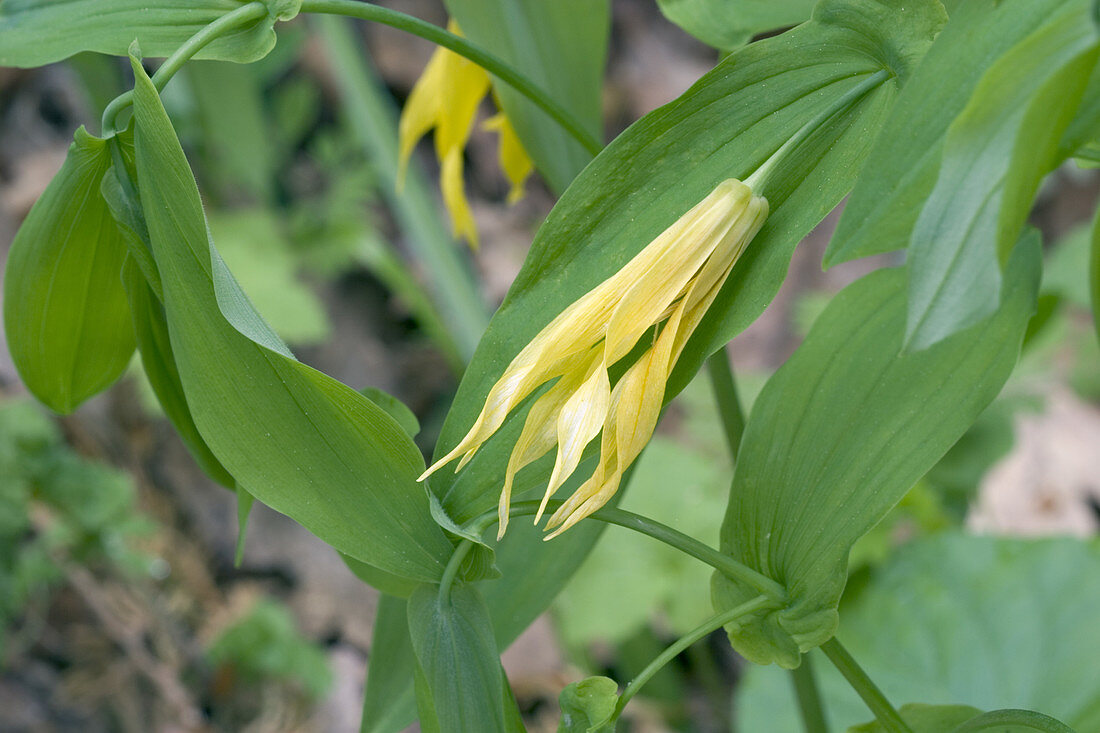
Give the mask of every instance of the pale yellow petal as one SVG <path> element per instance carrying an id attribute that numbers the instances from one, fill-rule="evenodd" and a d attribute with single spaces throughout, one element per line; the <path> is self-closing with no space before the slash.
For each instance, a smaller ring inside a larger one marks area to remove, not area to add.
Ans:
<path id="1" fill-rule="evenodd" d="M 465 239 L 474 250 L 478 249 L 478 236 L 476 226 L 465 193 L 463 175 L 463 151 L 461 147 L 441 154 L 441 162 L 440 183 L 444 202 L 451 219 L 453 235 Z"/>
<path id="2" fill-rule="evenodd" d="M 501 167 L 510 183 L 510 190 L 507 201 L 510 205 L 523 198 L 525 181 L 533 169 L 533 163 L 519 139 L 509 119 L 502 111 L 482 123 L 483 129 L 497 132 L 499 136 L 498 156 Z"/>
<path id="3" fill-rule="evenodd" d="M 398 190 L 403 187 L 409 159 L 418 141 L 430 130 L 437 125 L 443 115 L 443 101 L 446 96 L 448 66 L 445 54 L 451 53 L 439 47 L 433 54 L 428 64 L 411 91 L 401 112 L 398 131 L 399 151 L 397 182 Z"/>
<path id="4" fill-rule="evenodd" d="M 557 434 L 558 450 L 555 464 L 545 494 L 551 497 L 579 466 L 584 449 L 600 431 L 606 420 L 610 403 L 610 384 L 605 365 L 600 361 L 583 384 L 573 393 L 560 411 L 557 424 Z"/>

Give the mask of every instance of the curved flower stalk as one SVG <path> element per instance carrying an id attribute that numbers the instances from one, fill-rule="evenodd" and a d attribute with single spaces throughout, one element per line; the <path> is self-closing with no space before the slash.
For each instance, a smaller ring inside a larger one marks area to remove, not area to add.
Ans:
<path id="1" fill-rule="evenodd" d="M 577 468 L 585 447 L 600 434 L 600 461 L 592 474 L 546 522 L 552 538 L 603 506 L 617 491 L 624 472 L 640 453 L 654 431 L 661 410 L 667 377 L 691 334 L 698 325 L 745 248 L 762 226 L 768 214 L 768 202 L 739 180 L 725 180 L 609 278 L 565 309 L 520 351 L 488 393 L 484 407 L 464 439 L 423 474 L 420 481 L 457 458 L 460 471 L 520 403 L 545 383 L 557 380 L 534 401 L 508 462 L 499 507 L 499 538 L 506 531 L 513 480 L 517 472 L 557 446 L 556 461 L 535 523 L 540 519 L 547 502 Z M 607 369 L 629 355 L 644 338 L 651 343 L 612 388 Z"/>
<path id="2" fill-rule="evenodd" d="M 441 166 L 440 184 L 445 204 L 450 216 L 454 235 L 465 239 L 474 250 L 478 245 L 477 229 L 465 195 L 463 177 L 463 155 L 479 105 L 491 88 L 490 76 L 482 67 L 440 46 L 433 54 L 423 73 L 414 86 L 402 111 L 399 124 L 399 154 L 398 187 L 402 187 L 409 159 L 417 142 L 433 127 L 436 154 Z M 486 122 L 483 127 L 499 132 L 499 161 L 511 185 L 509 204 L 522 197 L 524 182 L 534 166 L 505 115 L 501 112 Z M 453 34 L 462 35 L 453 19 L 447 27 Z"/>

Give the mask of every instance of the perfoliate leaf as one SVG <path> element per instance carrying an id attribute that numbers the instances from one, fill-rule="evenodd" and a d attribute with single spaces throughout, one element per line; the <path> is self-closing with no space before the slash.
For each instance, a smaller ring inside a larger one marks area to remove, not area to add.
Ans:
<path id="1" fill-rule="evenodd" d="M 0 5 L 0 66 L 35 67 L 58 61 L 84 50 L 116 55 L 126 55 L 130 44 L 136 39 L 147 57 L 167 57 L 203 27 L 245 4 L 244 0 L 132 0 L 4 0 Z M 196 58 L 217 59 L 246 63 L 264 57 L 275 44 L 274 22 L 292 17 L 297 11 L 295 4 L 276 0 L 268 0 L 268 15 L 246 26 L 222 36 L 199 51 Z"/>
<path id="2" fill-rule="evenodd" d="M 969 102 L 949 128 L 943 142 L 942 162 L 935 184 L 913 228 L 909 249 L 910 294 L 905 348 L 921 349 L 982 319 L 997 307 L 1001 282 L 1001 266 L 1023 227 L 1040 180 L 1055 164 L 1059 142 L 1076 109 L 1097 56 L 1097 30 L 1088 15 L 1087 4 L 1070 3 L 991 66 L 977 86 Z"/>
<path id="3" fill-rule="evenodd" d="M 808 19 L 815 4 L 816 0 L 658 0 L 658 6 L 665 17 L 699 40 L 721 50 L 731 50 L 748 42 L 755 34 L 798 24 Z"/>
<path id="4" fill-rule="evenodd" d="M 597 676 L 584 679 L 566 686 L 559 695 L 561 714 L 558 733 L 613 733 L 615 725 L 607 722 L 613 713 L 618 700 L 618 686 L 615 681 L 606 677 Z"/>
<path id="5" fill-rule="evenodd" d="M 408 624 L 416 659 L 424 677 L 440 730 L 449 733 L 492 733 L 505 730 L 503 679 L 493 630 L 484 601 L 473 586 L 463 583 L 452 587 L 449 598 L 441 598 L 439 586 L 426 583 L 413 592 L 408 601 Z"/>
<path id="6" fill-rule="evenodd" d="M 498 55 L 530 78 L 566 109 L 597 139 L 602 139 L 602 81 L 607 50 L 610 15 L 608 0 L 445 0 L 447 9 L 470 40 Z M 531 101 L 507 85 L 494 81 L 494 91 L 521 142 L 553 190 L 562 193 L 593 156 Z"/>
<path id="7" fill-rule="evenodd" d="M 1033 540 L 943 534 L 902 546 L 856 595 L 844 599 L 839 637 L 890 701 L 900 704 L 917 700 L 927 705 L 903 705 L 902 712 L 909 709 L 963 705 L 986 710 L 1007 708 L 1030 709 L 1062 720 L 1078 732 L 1100 730 L 1100 679 L 1089 673 L 1100 651 L 1100 627 L 1094 621 L 1100 598 L 1100 547 L 1095 540 L 1064 538 Z M 802 729 L 788 676 L 775 667 L 749 667 L 735 702 L 736 730 L 800 733 Z M 831 731 L 840 731 L 869 719 L 868 708 L 836 670 L 817 652 L 811 652 Z M 954 731 L 951 725 L 935 731 Z"/>
<path id="8" fill-rule="evenodd" d="M 290 516 L 338 550 L 389 573 L 418 580 L 438 579 L 453 547 L 431 518 L 423 489 L 415 480 L 424 464 L 417 448 L 393 418 L 354 390 L 298 362 L 253 309 L 210 241 L 195 181 L 155 88 L 138 61 L 131 59 L 136 79 L 134 100 L 136 157 L 139 190 L 156 264 L 162 278 L 168 331 L 185 398 L 200 434 L 224 467 L 260 501 Z"/>
<path id="9" fill-rule="evenodd" d="M 796 667 L 802 653 L 828 640 L 837 631 L 837 605 L 845 583 L 849 550 L 959 438 L 998 393 L 1015 365 L 1026 325 L 1035 306 L 1040 255 L 1037 235 L 1020 243 L 1007 271 L 1002 305 L 992 317 L 922 352 L 900 353 L 905 324 L 905 269 L 876 271 L 843 290 L 816 321 L 804 343 L 768 383 L 754 405 L 742 442 L 721 537 L 722 551 L 784 585 L 791 597 L 788 605 L 729 630 L 732 645 L 751 662 Z M 716 609 L 730 609 L 756 596 L 759 591 L 716 574 L 712 587 Z"/>
<path id="10" fill-rule="evenodd" d="M 415 719 L 416 705 L 413 677 L 418 670 L 409 632 L 406 600 L 383 593 L 380 599 L 372 636 L 371 654 L 360 733 L 395 733 L 407 727 Z"/>
<path id="11" fill-rule="evenodd" d="M 83 127 L 77 131 L 64 165 L 47 187 L 16 234 L 7 261 L 4 283 L 4 324 L 8 346 L 22 381 L 41 402 L 58 412 L 68 412 L 115 381 L 126 367 L 134 350 L 134 335 L 121 276 L 127 248 L 100 192 L 101 181 L 112 164 L 106 142 L 87 133 Z"/>

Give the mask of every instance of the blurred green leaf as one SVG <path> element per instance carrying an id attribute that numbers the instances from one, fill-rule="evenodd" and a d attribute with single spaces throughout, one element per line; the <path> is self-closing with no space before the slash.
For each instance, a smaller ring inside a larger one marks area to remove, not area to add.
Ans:
<path id="1" fill-rule="evenodd" d="M 951 447 L 999 392 L 1016 363 L 1024 330 L 1034 307 L 1039 274 L 1039 238 L 1033 237 L 1021 243 L 1009 266 L 1003 304 L 995 316 L 923 352 L 899 353 L 904 327 L 905 269 L 875 271 L 842 291 L 815 323 L 806 341 L 772 378 L 753 407 L 741 447 L 721 537 L 722 551 L 784 585 L 791 597 L 788 605 L 729 630 L 732 644 L 744 656 L 755 663 L 797 667 L 801 653 L 828 640 L 837 630 L 837 606 L 845 583 L 849 550 Z M 730 609 L 757 596 L 758 591 L 716 574 L 712 592 L 717 609 Z"/>
<path id="2" fill-rule="evenodd" d="M 1042 177 L 1058 164 L 1058 144 L 1080 101 L 1097 55 L 1097 29 L 1090 19 L 1088 2 L 1068 3 L 1051 18 L 997 60 L 982 77 L 968 103 L 945 133 L 939 175 L 914 225 L 909 245 L 910 292 L 905 348 L 922 349 L 984 318 L 996 309 L 1001 287 L 1001 269 L 1024 224 Z"/>
<path id="3" fill-rule="evenodd" d="M 185 4 L 173 0 L 5 0 L 0 5 L 0 66 L 35 67 L 58 61 L 82 51 L 91 51 L 120 56 L 126 56 L 130 45 L 136 38 L 147 57 L 165 57 L 208 24 L 245 4 L 244 0 L 191 0 Z M 197 58 L 220 59 L 246 63 L 262 58 L 275 44 L 274 24 L 277 19 L 272 11 L 268 16 L 219 38 L 198 52 Z M 294 5 L 278 0 L 268 0 L 273 12 L 281 5 Z"/>
<path id="4" fill-rule="evenodd" d="M 332 674 L 323 651 L 301 635 L 287 608 L 266 598 L 260 602 L 246 615 L 221 632 L 210 644 L 205 653 L 211 665 L 230 667 L 247 682 L 259 682 L 271 679 L 295 683 L 313 700 L 321 699 L 332 685 Z"/>
<path id="5" fill-rule="evenodd" d="M 127 248 L 100 192 L 101 181 L 111 164 L 106 142 L 87 133 L 83 127 L 77 131 L 65 162 L 34 206 L 12 241 L 4 277 L 4 327 L 9 350 L 23 383 L 41 401 L 55 411 L 67 413 L 114 382 L 126 368 L 135 347 L 134 336 L 121 274 Z"/>
<path id="6" fill-rule="evenodd" d="M 914 733 L 946 733 L 953 730 L 959 725 L 981 714 L 980 710 L 966 705 L 940 705 L 908 704 L 901 707 L 898 712 Z M 889 733 L 877 720 L 849 728 L 849 733 Z"/>
<path id="7" fill-rule="evenodd" d="M 756 34 L 798 24 L 810 18 L 816 0 L 658 0 L 658 5 L 665 17 L 699 40 L 721 50 L 731 50 L 748 42 Z"/>
<path id="8" fill-rule="evenodd" d="M 500 57 L 530 78 L 573 115 L 598 140 L 602 140 L 602 81 L 607 51 L 610 17 L 609 0 L 444 0 L 447 9 L 470 40 Z M 592 158 L 591 154 L 530 100 L 494 78 L 494 91 L 523 145 L 552 189 L 560 194 Z"/>
<path id="9" fill-rule="evenodd" d="M 1059 718 L 1078 731 L 1100 730 L 1100 679 L 1090 673 L 1100 652 L 1100 626 L 1095 623 L 1096 608 L 1100 605 L 1100 545 L 1094 540 L 1058 539 L 1028 540 L 946 534 L 917 541 L 902 547 L 885 567 L 876 572 L 861 593 L 843 604 L 840 638 L 888 698 L 898 703 L 915 700 L 937 705 L 965 704 L 979 709 L 1028 708 Z M 734 704 L 738 730 L 802 733 L 787 675 L 773 667 L 749 667 Z M 829 664 L 815 664 L 831 730 L 844 730 L 869 718 L 866 706 Z"/>
<path id="10" fill-rule="evenodd" d="M 253 68 L 236 63 L 207 61 L 191 61 L 185 69 L 194 98 L 197 114 L 203 133 L 201 139 L 206 164 L 223 197 L 240 198 L 242 192 L 257 203 L 272 203 L 279 146 L 268 123 L 259 80 Z"/>
<path id="11" fill-rule="evenodd" d="M 260 501 L 288 515 L 340 551 L 386 571 L 417 580 L 437 580 L 453 547 L 432 520 L 422 487 L 415 482 L 424 462 L 412 441 L 389 415 L 352 389 L 298 362 L 253 309 L 210 241 L 195 181 L 155 89 L 137 60 L 131 60 L 136 78 L 135 107 L 138 184 L 156 262 L 163 275 L 165 308 L 171 341 L 186 399 L 200 433 L 229 472 Z"/>
<path id="12" fill-rule="evenodd" d="M 494 634 L 487 607 L 475 588 L 467 583 L 452 586 L 449 598 L 441 598 L 439 585 L 425 584 L 413 592 L 408 601 L 408 624 L 416 659 L 423 673 L 440 729 L 449 733 L 491 733 L 505 730 L 503 680 Z"/>
<path id="13" fill-rule="evenodd" d="M 223 212 L 209 212 L 208 219 L 211 233 L 218 246 L 219 253 L 260 315 L 280 337 L 291 343 L 305 345 L 321 343 L 330 335 L 330 325 L 323 303 L 308 285 L 302 282 L 299 273 L 299 259 L 284 235 L 279 221 L 273 213 L 264 209 L 252 208 Z"/>
<path id="14" fill-rule="evenodd" d="M 1089 292 L 1094 325 L 1097 335 L 1098 341 L 1100 341 L 1100 207 L 1094 215 L 1091 227 L 1090 246 L 1090 261 L 1088 270 L 1089 276 Z"/>
<path id="15" fill-rule="evenodd" d="M 590 677 L 578 682 L 571 683 L 563 689 L 559 696 L 559 703 L 562 713 L 557 733 L 613 733 L 615 726 L 614 722 L 606 723 L 614 712 L 618 699 L 618 686 L 615 681 L 606 677 Z"/>
<path id="16" fill-rule="evenodd" d="M 847 203 L 825 257 L 826 266 L 907 247 L 917 218 L 936 182 L 948 129 L 968 104 L 985 73 L 1006 53 L 1064 7 L 1083 5 L 1083 0 L 1031 0 L 1027 2 L 1002 2 L 998 0 L 976 0 L 955 4 L 950 21 L 939 35 L 897 101 L 870 154 L 868 168 L 863 171 Z"/>

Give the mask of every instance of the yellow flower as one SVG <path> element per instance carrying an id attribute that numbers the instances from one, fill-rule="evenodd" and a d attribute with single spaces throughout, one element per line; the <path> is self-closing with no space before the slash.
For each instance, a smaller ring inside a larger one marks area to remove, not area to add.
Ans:
<path id="1" fill-rule="evenodd" d="M 416 144 L 428 131 L 434 128 L 436 154 L 441 166 L 440 184 L 445 204 L 450 214 L 454 236 L 465 238 L 474 250 L 478 245 L 477 229 L 465 195 L 463 179 L 463 152 L 470 135 L 479 105 L 490 89 L 490 77 L 482 67 L 444 48 L 440 47 L 435 51 L 422 75 L 413 88 L 402 112 L 399 124 L 399 156 L 398 187 L 402 187 L 409 159 Z M 510 203 L 522 196 L 524 182 L 533 166 L 506 117 L 500 114 L 485 123 L 486 127 L 498 131 L 500 138 L 500 161 L 511 183 Z M 457 24 L 452 20 L 447 27 L 451 32 L 461 35 Z"/>
<path id="2" fill-rule="evenodd" d="M 537 524 L 549 499 L 578 467 L 585 447 L 602 431 L 599 463 L 594 472 L 549 519 L 547 529 L 558 527 L 549 540 L 604 505 L 616 493 L 625 470 L 636 459 L 654 431 L 661 410 L 667 378 L 692 332 L 698 326 L 744 249 L 759 230 L 768 214 L 768 202 L 741 182 L 730 178 L 663 232 L 616 273 L 565 309 L 520 351 L 488 393 L 484 407 L 466 436 L 421 476 L 421 480 L 457 458 L 459 471 L 520 403 L 542 385 L 557 379 L 533 404 L 508 462 L 499 507 L 499 537 L 506 529 L 513 481 L 517 472 L 557 446 L 556 462 L 536 520 Z M 643 338 L 651 343 L 612 388 L 607 369 L 628 355 Z"/>

